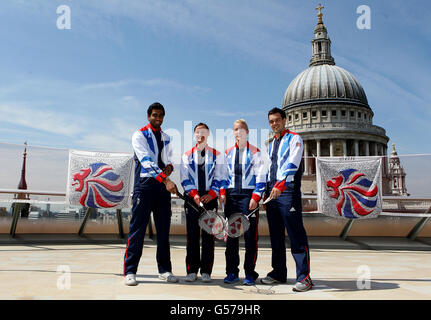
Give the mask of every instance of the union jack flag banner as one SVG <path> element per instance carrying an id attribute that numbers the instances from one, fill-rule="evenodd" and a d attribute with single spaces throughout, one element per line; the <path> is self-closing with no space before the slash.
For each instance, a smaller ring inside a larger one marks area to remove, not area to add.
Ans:
<path id="1" fill-rule="evenodd" d="M 317 170 L 316 174 L 318 207 L 319 212 L 332 217 L 340 217 L 352 219 L 357 219 L 376 218 L 382 210 L 382 189 L 381 158 L 362 157 L 340 158 L 324 158 L 318 157 L 316 163 Z"/>
<path id="2" fill-rule="evenodd" d="M 69 161 L 68 178 L 66 194 L 66 202 L 72 205 L 81 205 L 85 207 L 102 209 L 103 208 L 109 209 L 111 208 L 118 209 L 130 207 L 131 174 L 133 166 L 133 155 L 122 153 L 106 153 L 71 150 L 69 152 Z"/>

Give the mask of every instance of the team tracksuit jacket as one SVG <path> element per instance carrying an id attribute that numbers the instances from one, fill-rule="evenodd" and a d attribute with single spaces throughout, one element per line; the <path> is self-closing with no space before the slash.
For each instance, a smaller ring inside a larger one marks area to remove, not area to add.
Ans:
<path id="1" fill-rule="evenodd" d="M 161 182 L 167 177 L 162 171 L 163 168 L 158 168 L 158 157 L 160 156 L 165 166 L 172 166 L 172 149 L 170 136 L 160 130 L 161 136 L 161 141 L 163 144 L 162 152 L 160 153 L 155 133 L 156 129 L 151 126 L 149 123 L 148 125 L 135 132 L 132 138 L 132 145 L 135 153 L 135 157 L 139 160 L 139 166 L 134 167 L 141 170 L 135 173 L 135 178 L 153 178 L 160 182 Z"/>
<path id="2" fill-rule="evenodd" d="M 225 194 L 227 189 L 236 190 L 234 189 L 252 190 L 252 198 L 257 202 L 260 200 L 265 190 L 266 184 L 266 168 L 259 149 L 248 142 L 242 155 L 242 159 L 238 159 L 241 166 L 241 185 L 237 185 L 236 183 L 239 179 L 235 179 L 235 162 L 239 149 L 237 143 L 233 146 L 225 151 L 225 176 L 223 189 L 220 193 Z"/>
<path id="3" fill-rule="evenodd" d="M 214 200 L 218 195 L 223 182 L 224 173 L 223 162 L 224 164 L 223 154 L 212 148 L 207 145 L 204 150 L 205 150 L 205 190 Z M 197 145 L 183 154 L 181 164 L 181 183 L 186 193 L 193 198 L 198 192 L 199 187 L 198 182 L 198 150 Z"/>
<path id="4" fill-rule="evenodd" d="M 297 134 L 288 130 L 284 130 L 281 134 L 281 140 L 277 141 L 275 137 L 269 146 L 269 156 L 271 160 L 268 172 L 267 180 L 268 184 L 282 191 L 284 191 L 293 180 L 294 176 L 297 171 L 302 159 L 303 145 L 302 138 Z M 276 157 L 276 161 L 272 161 L 275 159 Z"/>

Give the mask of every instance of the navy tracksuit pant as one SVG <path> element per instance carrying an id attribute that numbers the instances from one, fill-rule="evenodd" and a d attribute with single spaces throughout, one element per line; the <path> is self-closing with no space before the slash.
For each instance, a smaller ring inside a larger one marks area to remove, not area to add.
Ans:
<path id="1" fill-rule="evenodd" d="M 171 219 L 171 195 L 166 189 L 165 185 L 151 178 L 153 181 L 147 182 L 145 186 L 140 188 L 135 188 L 133 195 L 132 218 L 130 222 L 129 233 L 124 261 L 124 275 L 137 273 L 138 264 L 142 254 L 145 233 L 149 220 L 152 211 L 154 219 L 157 236 L 157 245 L 156 258 L 159 273 L 170 272 L 172 271 L 170 252 L 169 235 Z"/>
<path id="2" fill-rule="evenodd" d="M 215 241 L 214 236 L 208 233 L 204 230 L 201 231 L 198 221 L 200 214 L 185 202 L 187 236 L 186 257 L 186 270 L 187 274 L 192 273 L 199 273 L 199 269 L 201 273 L 207 273 L 211 276 L 214 260 L 214 251 Z M 217 199 L 214 199 L 203 206 L 208 210 L 215 210 L 217 207 Z M 202 235 L 202 253 L 200 253 L 200 239 Z M 189 201 L 193 201 L 191 197 Z"/>
<path id="3" fill-rule="evenodd" d="M 250 275 L 255 279 L 257 279 L 259 275 L 255 270 L 258 251 L 258 234 L 257 230 L 259 213 L 258 212 L 249 217 L 250 222 L 250 226 L 247 232 L 244 233 L 245 247 L 246 252 L 245 253 L 244 270 L 246 276 Z M 239 252 L 239 238 L 234 238 L 228 237 L 227 239 L 225 252 L 226 262 L 226 274 L 232 274 L 239 275 L 239 270 L 240 259 Z M 251 201 L 252 189 L 249 195 L 229 195 L 229 190 L 227 190 L 226 204 L 225 209 L 225 214 L 228 219 L 233 213 L 241 213 L 246 214 L 250 213 L 249 207 L 250 199 Z"/>
<path id="4" fill-rule="evenodd" d="M 286 256 L 285 233 L 286 228 L 290 240 L 291 252 L 296 264 L 296 281 L 302 281 L 309 276 L 310 270 L 310 257 L 307 237 L 302 218 L 302 208 L 300 187 L 293 182 L 288 185 L 286 189 L 278 198 L 267 203 L 266 208 L 272 251 L 272 271 L 267 275 L 281 282 L 286 282 L 287 276 Z M 272 189 L 272 185 L 269 185 L 267 191 L 267 198 Z"/>

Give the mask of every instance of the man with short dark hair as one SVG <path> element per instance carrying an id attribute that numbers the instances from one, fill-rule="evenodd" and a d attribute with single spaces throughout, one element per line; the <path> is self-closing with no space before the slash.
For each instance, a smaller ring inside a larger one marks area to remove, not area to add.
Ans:
<path id="1" fill-rule="evenodd" d="M 266 277 L 260 280 L 263 284 L 285 283 L 287 278 L 285 235 L 285 227 L 289 236 L 292 254 L 296 264 L 296 283 L 293 288 L 294 291 L 309 291 L 313 285 L 310 276 L 310 261 L 308 241 L 302 218 L 301 187 L 303 142 L 299 135 L 286 129 L 286 115 L 284 111 L 278 108 L 274 108 L 268 112 L 268 121 L 275 135 L 269 146 L 270 165 L 267 178 L 266 198 L 272 199 L 266 205 L 267 215 L 272 251 L 272 271 L 268 273 Z"/>
<path id="2" fill-rule="evenodd" d="M 172 155 L 171 140 L 169 136 L 160 129 L 165 115 L 165 109 L 160 103 L 155 102 L 147 109 L 147 116 L 149 123 L 144 127 L 134 133 L 132 139 L 132 145 L 134 150 L 135 174 L 133 195 L 132 218 L 130 222 L 129 233 L 124 261 L 125 285 L 137 285 L 136 276 L 139 261 L 141 257 L 145 233 L 151 212 L 153 212 L 155 225 L 157 233 L 157 248 L 156 257 L 160 279 L 170 282 L 178 282 L 178 278 L 173 275 L 170 256 L 170 248 L 169 237 L 171 214 L 171 193 L 177 193 L 177 186 L 167 177 L 173 172 L 173 166 L 171 162 Z"/>

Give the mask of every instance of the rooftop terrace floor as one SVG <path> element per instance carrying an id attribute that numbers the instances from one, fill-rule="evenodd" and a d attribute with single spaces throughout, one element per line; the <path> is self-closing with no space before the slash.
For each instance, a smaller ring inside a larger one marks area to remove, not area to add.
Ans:
<path id="1" fill-rule="evenodd" d="M 288 251 L 288 283 L 269 286 L 258 283 L 253 287 L 244 286 L 240 283 L 232 285 L 224 284 L 225 262 L 223 242 L 218 242 L 215 251 L 215 261 L 211 283 L 203 283 L 199 280 L 193 283 L 185 283 L 185 245 L 180 241 L 172 241 L 171 250 L 173 272 L 180 277 L 180 282 L 175 284 L 164 282 L 158 279 L 155 258 L 156 245 L 150 241 L 146 242 L 138 271 L 138 286 L 128 287 L 124 285 L 122 273 L 125 245 L 121 243 L 37 244 L 28 243 L 4 244 L 0 245 L 0 299 L 6 300 L 27 299 L 57 299 L 64 300 L 86 299 L 195 300 L 240 300 L 345 299 L 349 300 L 412 299 L 431 299 L 431 253 L 429 240 L 408 242 L 404 239 L 381 239 L 372 238 L 360 240 L 367 245 L 365 249 L 354 242 L 318 239 L 310 239 L 311 274 L 315 287 L 310 292 L 296 293 L 291 290 L 294 283 L 295 270 L 293 258 Z M 263 278 L 270 269 L 271 252 L 266 239 L 263 239 L 258 255 L 256 270 Z M 368 275 L 370 289 L 360 289 Z M 241 249 L 240 253 L 242 266 L 244 250 Z M 243 270 L 239 277 L 244 278 Z"/>

